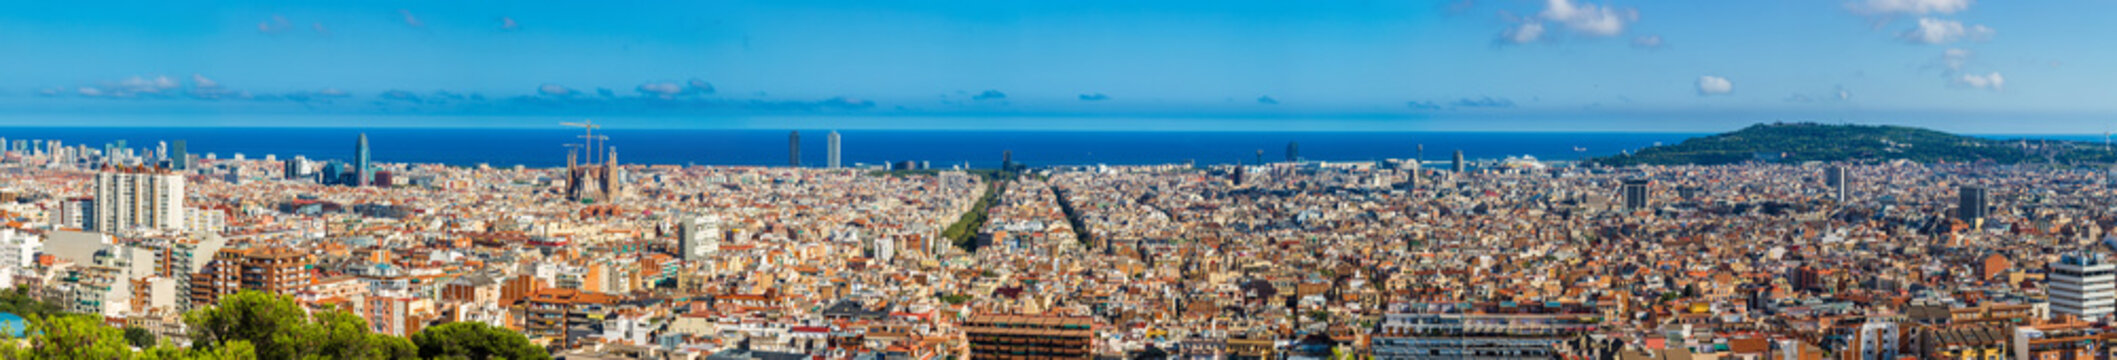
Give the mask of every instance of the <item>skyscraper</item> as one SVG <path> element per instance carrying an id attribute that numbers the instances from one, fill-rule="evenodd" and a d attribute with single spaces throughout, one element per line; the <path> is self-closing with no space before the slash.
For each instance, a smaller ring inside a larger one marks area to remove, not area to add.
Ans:
<path id="1" fill-rule="evenodd" d="M 2117 307 L 2117 284 L 2117 264 L 2112 264 L 2101 254 L 2090 251 L 2062 255 L 2060 261 L 2049 264 L 2047 279 L 2050 308 L 2052 313 L 2073 315 L 2090 321 L 2112 313 Z"/>
<path id="2" fill-rule="evenodd" d="M 833 130 L 827 134 L 827 168 L 837 168 L 841 167 L 841 136 L 837 131 Z"/>
<path id="3" fill-rule="evenodd" d="M 1838 166 L 1833 166 L 1826 169 L 1825 174 L 1825 183 L 1832 188 L 1838 201 L 1843 202 L 1849 200 L 1846 179 L 1845 168 Z"/>
<path id="4" fill-rule="evenodd" d="M 1011 170 L 1013 167 L 1013 163 L 1011 159 L 1012 150 L 1003 150 L 1003 156 L 1001 164 L 1001 170 Z"/>
<path id="5" fill-rule="evenodd" d="M 1465 157 L 1462 151 L 1459 149 L 1454 151 L 1452 169 L 1454 173 L 1462 173 L 1467 169 Z"/>
<path id="6" fill-rule="evenodd" d="M 1423 171 L 1421 162 L 1417 159 L 1414 159 L 1409 162 L 1409 167 L 1407 171 L 1407 179 L 1408 183 L 1407 190 L 1417 189 L 1421 184 Z"/>
<path id="7" fill-rule="evenodd" d="M 1974 223 L 1988 216 L 1987 190 L 1981 187 L 1964 185 L 1958 188 L 1958 216 L 1962 221 Z"/>
<path id="8" fill-rule="evenodd" d="M 138 229 L 156 229 L 175 230 L 183 228 L 184 194 L 184 177 L 164 169 L 141 166 L 123 167 L 105 166 L 97 174 L 94 182 L 93 219 L 90 223 L 91 229 L 109 234 Z"/>
<path id="9" fill-rule="evenodd" d="M 1626 209 L 1640 209 L 1648 206 L 1648 191 L 1649 181 L 1644 179 L 1630 179 L 1623 182 L 1622 189 L 1624 204 Z"/>
<path id="10" fill-rule="evenodd" d="M 345 167 L 344 163 L 334 160 L 326 162 L 318 176 L 318 183 L 325 185 L 338 185 L 344 183 L 345 173 Z"/>
<path id="11" fill-rule="evenodd" d="M 171 163 L 170 168 L 177 170 L 188 170 L 190 167 L 190 159 L 185 140 L 180 139 L 173 142 L 170 150 L 171 154 Z M 59 142 L 55 140 L 51 142 L 53 148 L 59 148 Z"/>
<path id="12" fill-rule="evenodd" d="M 309 165 L 307 159 L 303 156 L 297 155 L 293 158 L 288 160 L 283 163 L 284 166 L 283 179 L 300 179 L 307 173 Z"/>
<path id="13" fill-rule="evenodd" d="M 1289 162 L 1296 162 L 1300 161 L 1299 148 L 1298 142 L 1288 142 L 1286 153 L 1286 160 Z"/>
<path id="14" fill-rule="evenodd" d="M 800 135 L 798 130 L 790 132 L 789 139 L 789 166 L 796 167 L 801 166 L 800 145 Z"/>
<path id="15" fill-rule="evenodd" d="M 364 133 L 360 133 L 356 144 L 353 168 L 354 178 L 352 186 L 361 187 L 370 186 L 373 179 L 373 170 L 370 161 L 368 138 Z"/>

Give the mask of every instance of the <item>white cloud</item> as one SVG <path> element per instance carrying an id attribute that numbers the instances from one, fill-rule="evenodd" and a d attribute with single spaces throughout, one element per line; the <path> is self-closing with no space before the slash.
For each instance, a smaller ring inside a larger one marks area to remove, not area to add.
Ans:
<path id="1" fill-rule="evenodd" d="M 552 84 L 548 83 L 539 86 L 538 91 L 540 94 L 552 96 L 570 96 L 576 93 L 574 90 L 558 84 Z"/>
<path id="2" fill-rule="evenodd" d="M 1835 87 L 1832 91 L 1828 93 L 1811 95 L 1810 94 L 1798 93 L 1792 94 L 1785 98 L 1783 101 L 1797 103 L 1809 103 L 1824 104 L 1845 103 L 1851 100 L 1852 94 L 1844 86 L 1840 85 Z"/>
<path id="3" fill-rule="evenodd" d="M 200 74 L 194 74 L 192 79 L 196 88 L 216 88 L 220 85 L 215 81 Z"/>
<path id="4" fill-rule="evenodd" d="M 1947 67 L 1949 71 L 1960 71 L 1968 62 L 1973 54 L 1970 50 L 1958 48 L 1952 48 L 1945 51 L 1942 60 L 1943 64 Z"/>
<path id="5" fill-rule="evenodd" d="M 1636 11 L 1627 9 L 1622 11 L 1609 7 L 1588 3 L 1574 4 L 1572 0 L 1547 0 L 1545 9 L 1539 14 L 1541 18 L 1562 24 L 1573 31 L 1594 36 L 1613 36 L 1622 33 L 1628 22 L 1637 19 Z"/>
<path id="6" fill-rule="evenodd" d="M 1533 42 L 1539 40 L 1544 32 L 1543 23 L 1530 21 L 1508 29 L 1500 34 L 1499 40 L 1506 43 L 1513 43 L 1517 44 Z"/>
<path id="7" fill-rule="evenodd" d="M 1732 89 L 1732 83 L 1728 79 L 1714 76 L 1702 76 L 1697 80 L 1698 93 L 1701 95 L 1718 95 L 1731 93 Z"/>
<path id="8" fill-rule="evenodd" d="M 1978 89 L 1987 89 L 1995 91 L 2002 90 L 2004 83 L 2004 79 L 2000 73 L 1993 72 L 1986 75 L 1968 74 L 1960 75 L 1953 80 L 1956 85 L 1961 86 Z"/>
<path id="9" fill-rule="evenodd" d="M 1848 4 L 1850 8 L 1863 12 L 1885 14 L 1914 14 L 1918 15 L 1933 14 L 1950 14 L 1966 10 L 1975 0 L 1866 0 L 1861 2 Z"/>
<path id="10" fill-rule="evenodd" d="M 640 85 L 635 89 L 644 94 L 657 95 L 666 98 L 681 94 L 684 90 L 684 86 L 671 82 L 653 82 Z"/>
<path id="11" fill-rule="evenodd" d="M 1659 48 L 1664 45 L 1664 41 L 1662 37 L 1658 35 L 1647 35 L 1634 38 L 1632 41 L 1632 45 L 1637 48 L 1650 49 Z"/>
<path id="12" fill-rule="evenodd" d="M 1990 28 L 1982 25 L 1966 25 L 1958 21 L 1932 18 L 1920 18 L 1916 25 L 1900 34 L 1899 38 L 1911 43 L 1934 44 L 1949 43 L 1965 39 L 1981 41 L 1991 36 L 1994 31 Z"/>

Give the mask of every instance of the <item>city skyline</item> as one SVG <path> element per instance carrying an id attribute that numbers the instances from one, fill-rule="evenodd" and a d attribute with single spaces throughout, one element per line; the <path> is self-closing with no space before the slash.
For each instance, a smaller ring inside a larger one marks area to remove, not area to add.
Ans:
<path id="1" fill-rule="evenodd" d="M 998 1 L 812 0 L 669 2 L 231 0 L 199 3 L 88 0 L 0 4 L 0 270 L 0 359 L 639 359 L 988 360 L 2117 359 L 2117 106 L 2117 49 L 2099 45 L 2113 1 L 1823 0 Z"/>
<path id="2" fill-rule="evenodd" d="M 1551 1 L 1454 1 L 1285 5 L 1265 2 L 1087 3 L 1065 7 L 1040 4 L 795 2 L 592 6 L 546 3 L 169 5 L 1 4 L 0 25 L 12 30 L 0 50 L 21 56 L 0 72 L 0 125 L 226 126 L 540 127 L 554 118 L 599 118 L 618 128 L 763 128 L 1117 130 L 1413 130 L 1720 131 L 1755 122 L 1804 121 L 1915 125 L 1971 133 L 2098 133 L 2112 130 L 2106 84 L 2117 72 L 2103 49 L 2072 45 L 2094 40 L 2091 14 L 2117 5 L 1972 2 L 1963 0 L 1876 0 L 1763 3 Z"/>

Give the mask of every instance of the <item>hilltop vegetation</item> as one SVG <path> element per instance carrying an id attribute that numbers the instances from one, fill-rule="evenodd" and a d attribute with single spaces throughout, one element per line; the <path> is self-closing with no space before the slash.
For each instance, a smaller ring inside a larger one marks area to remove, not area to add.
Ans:
<path id="1" fill-rule="evenodd" d="M 2026 140 L 2003 140 L 1972 137 L 1913 127 L 1880 125 L 1839 125 L 1808 123 L 1775 123 L 1753 125 L 1738 131 L 1690 139 L 1678 144 L 1650 147 L 1628 155 L 1623 154 L 1589 159 L 1592 163 L 1611 166 L 1696 164 L 1713 165 L 1757 161 L 1775 162 L 1889 160 L 1900 159 L 1921 162 L 1990 162 L 2010 164 L 2050 162 L 2065 163 L 2106 163 L 2117 157 L 2102 145 L 2068 141 Z"/>

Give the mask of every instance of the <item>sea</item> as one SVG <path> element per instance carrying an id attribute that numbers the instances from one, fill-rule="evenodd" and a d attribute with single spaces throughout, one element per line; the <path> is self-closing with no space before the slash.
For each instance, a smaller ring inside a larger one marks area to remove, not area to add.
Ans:
<path id="1" fill-rule="evenodd" d="M 963 130 L 840 130 L 842 165 L 879 165 L 886 162 L 917 161 L 936 167 L 996 168 L 1007 151 L 1014 161 L 1031 166 L 1061 165 L 1212 164 L 1287 160 L 1290 148 L 1300 159 L 1314 161 L 1365 161 L 1416 158 L 1446 162 L 1458 149 L 1471 159 L 1496 159 L 1524 155 L 1544 160 L 1576 160 L 1682 141 L 1705 133 L 1551 132 L 1252 132 L 1230 131 L 985 131 Z M 583 134 L 579 129 L 294 128 L 116 127 L 0 127 L 0 137 L 9 140 L 59 140 L 66 146 L 87 145 L 99 149 L 123 140 L 125 147 L 147 150 L 182 139 L 193 155 L 231 158 L 239 154 L 249 159 L 305 157 L 318 160 L 352 159 L 358 135 L 368 135 L 372 159 L 382 162 L 544 167 L 564 166 L 570 143 L 579 143 Z M 616 150 L 618 162 L 631 164 L 718 165 L 789 165 L 791 135 L 798 132 L 800 165 L 826 166 L 828 130 L 609 129 L 595 132 Z"/>

